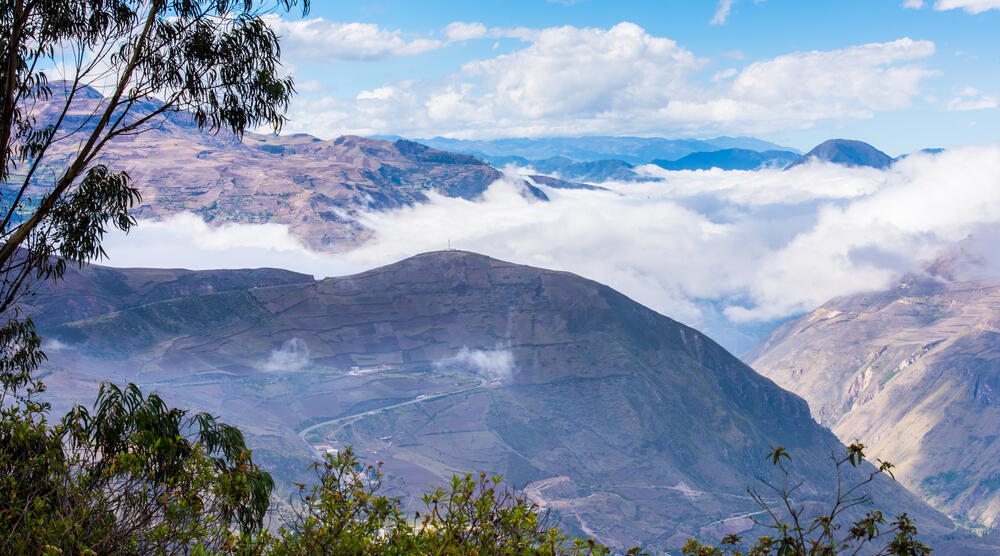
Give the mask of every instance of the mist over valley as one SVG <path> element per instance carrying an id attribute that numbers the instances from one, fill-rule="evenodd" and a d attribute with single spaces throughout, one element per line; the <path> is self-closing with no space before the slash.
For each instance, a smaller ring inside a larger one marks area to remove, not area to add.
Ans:
<path id="1" fill-rule="evenodd" d="M 1000 5 L 996 0 L 806 3 L 515 0 L 502 8 L 486 3 L 170 2 L 73 0 L 68 3 L 18 2 L 0 9 L 0 360 L 0 552 L 16 554 L 687 554 L 806 554 L 983 555 L 1000 553 L 1000 77 L 994 66 Z"/>

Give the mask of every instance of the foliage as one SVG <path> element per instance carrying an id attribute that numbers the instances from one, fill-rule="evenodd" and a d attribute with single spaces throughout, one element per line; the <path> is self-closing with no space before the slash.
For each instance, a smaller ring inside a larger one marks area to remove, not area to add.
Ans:
<path id="1" fill-rule="evenodd" d="M 78 406 L 59 423 L 51 427 L 38 412 L 29 419 L 3 418 L 0 424 L 0 543 L 13 553 L 35 554 L 58 549 L 66 553 L 130 554 L 177 553 L 198 549 L 220 548 L 232 534 L 258 534 L 272 487 L 271 478 L 253 463 L 240 432 L 203 413 L 190 415 L 185 410 L 169 409 L 157 395 L 143 396 L 133 384 L 122 389 L 103 383 L 92 414 Z"/>
<path id="2" fill-rule="evenodd" d="M 401 554 L 593 555 L 608 554 L 610 550 L 590 539 L 570 538 L 549 523 L 549 515 L 502 485 L 502 476 L 473 475 L 455 476 L 447 488 L 437 488 L 423 496 L 424 510 L 408 520 L 399 500 L 379 494 L 382 479 L 381 462 L 375 465 L 362 465 L 349 447 L 343 451 L 326 455 L 325 460 L 313 465 L 318 480 L 313 486 L 299 485 L 299 499 L 286 519 L 287 523 L 277 534 L 256 544 L 256 549 L 267 554 L 349 554 L 362 555 Z"/>
<path id="3" fill-rule="evenodd" d="M 793 484 L 786 463 L 791 463 L 791 457 L 783 447 L 774 448 L 768 457 L 781 474 L 782 482 L 778 484 L 761 479 L 768 492 L 777 496 L 778 504 L 773 506 L 758 492 L 748 488 L 748 492 L 767 517 L 766 521 L 754 520 L 757 525 L 775 531 L 775 536 L 763 536 L 751 545 L 744 547 L 743 539 L 736 535 L 727 536 L 718 547 L 703 544 L 691 538 L 683 549 L 683 553 L 690 556 L 759 556 L 774 555 L 778 556 L 831 555 L 845 553 L 858 553 L 901 556 L 926 556 L 932 550 L 916 539 L 917 529 L 905 512 L 888 523 L 880 510 L 868 509 L 862 517 L 851 520 L 857 509 L 872 507 L 872 498 L 862 489 L 883 473 L 892 477 L 892 464 L 878 459 L 878 465 L 853 485 L 845 485 L 845 470 L 861 467 L 864 461 L 864 444 L 854 443 L 847 447 L 845 455 L 833 457 L 836 475 L 836 488 L 833 502 L 828 509 L 810 518 L 805 508 L 794 501 L 795 492 L 802 486 L 802 482 Z"/>

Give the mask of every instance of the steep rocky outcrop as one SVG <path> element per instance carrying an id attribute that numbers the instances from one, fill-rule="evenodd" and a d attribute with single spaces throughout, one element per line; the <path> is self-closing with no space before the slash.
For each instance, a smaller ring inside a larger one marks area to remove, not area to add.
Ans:
<path id="1" fill-rule="evenodd" d="M 808 401 L 814 416 L 844 440 L 860 439 L 871 446 L 874 454 L 898 464 L 898 479 L 938 508 L 972 525 L 993 528 L 1000 526 L 1000 370 L 1000 282 L 947 282 L 936 279 L 911 277 L 889 290 L 835 299 L 796 321 L 786 324 L 744 358 L 757 370 Z"/>

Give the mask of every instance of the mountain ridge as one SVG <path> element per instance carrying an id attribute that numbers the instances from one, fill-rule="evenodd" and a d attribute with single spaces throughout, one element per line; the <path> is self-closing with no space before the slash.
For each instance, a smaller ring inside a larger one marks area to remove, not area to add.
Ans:
<path id="1" fill-rule="evenodd" d="M 829 139 L 818 145 L 800 158 L 788 165 L 786 169 L 816 161 L 833 163 L 849 167 L 869 167 L 879 169 L 888 168 L 895 160 L 871 145 L 862 141 L 843 139 Z"/>
<path id="2" fill-rule="evenodd" d="M 143 303 L 132 287 L 120 290 L 123 302 L 112 312 L 98 305 L 82 320 L 45 323 L 41 333 L 58 344 L 46 366 L 51 395 L 65 400 L 91 388 L 96 377 L 137 381 L 165 392 L 172 404 L 208 410 L 241 427 L 263 463 L 282 470 L 303 468 L 314 452 L 352 444 L 363 457 L 386 461 L 386 485 L 394 495 L 411 496 L 459 471 L 499 472 L 542 499 L 570 531 L 591 531 L 618 548 L 644 541 L 649 546 L 678 548 L 690 537 L 713 538 L 751 526 L 732 513 L 754 511 L 743 489 L 768 469 L 764 458 L 772 445 L 786 445 L 808 480 L 802 496 L 819 496 L 831 488 L 832 468 L 826 456 L 839 445 L 833 435 L 811 421 L 804 399 L 779 389 L 699 332 L 640 305 L 608 287 L 567 272 L 538 269 L 461 251 L 436 251 L 350 276 L 301 282 L 301 274 L 276 278 L 288 282 L 254 287 L 275 276 L 250 272 L 241 278 L 248 286 Z M 874 487 L 886 510 L 910 510 L 924 533 L 938 539 L 954 530 L 946 519 L 887 481 Z"/>
<path id="3" fill-rule="evenodd" d="M 741 148 L 753 150 L 795 150 L 780 145 L 749 137 L 720 137 L 718 145 L 711 140 L 681 139 L 670 139 L 658 137 L 602 136 L 584 136 L 580 137 L 514 138 L 491 140 L 468 140 L 440 137 L 414 140 L 436 148 L 475 155 L 485 159 L 516 156 L 536 160 L 564 156 L 578 162 L 589 162 L 615 159 L 634 164 L 645 164 L 656 159 L 674 160 L 695 152 L 720 150 L 727 148 Z M 381 138 L 395 139 L 399 136 L 376 136 Z"/>
<path id="4" fill-rule="evenodd" d="M 1000 525 L 1000 445 L 992 441 L 1000 424 L 1000 387 L 995 370 L 1000 362 L 1000 283 L 993 281 L 949 281 L 913 274 L 890 289 L 833 299 L 805 316 L 782 326 L 745 358 L 753 367 L 783 386 L 806 397 L 813 415 L 841 438 L 865 438 L 876 456 L 891 459 L 898 467 L 902 482 L 941 510 L 976 528 L 994 529 Z"/>
<path id="5" fill-rule="evenodd" d="M 684 170 L 708 170 L 714 168 L 718 168 L 722 170 L 738 170 L 751 171 L 772 168 L 782 168 L 799 159 L 800 155 L 790 151 L 776 150 L 769 150 L 761 152 L 745 149 L 732 148 L 715 151 L 693 153 L 674 161 L 660 160 L 655 160 L 651 162 L 664 169 L 673 171 Z"/>

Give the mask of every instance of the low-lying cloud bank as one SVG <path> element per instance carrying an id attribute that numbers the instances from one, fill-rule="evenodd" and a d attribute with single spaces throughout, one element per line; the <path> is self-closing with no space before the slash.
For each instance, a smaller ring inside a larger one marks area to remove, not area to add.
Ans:
<path id="1" fill-rule="evenodd" d="M 919 269 L 972 235 L 982 245 L 995 245 L 1000 224 L 1000 146 L 956 148 L 936 155 L 918 153 L 884 171 L 819 164 L 796 167 L 792 170 L 667 172 L 652 166 L 641 170 L 663 181 L 602 184 L 610 191 L 546 190 L 550 203 L 526 199 L 510 181 L 497 182 L 476 202 L 430 194 L 428 203 L 392 211 L 363 214 L 360 221 L 377 232 L 374 240 L 355 250 L 336 257 L 309 252 L 282 227 L 273 225 L 209 227 L 192 215 L 180 215 L 159 223 L 143 222 L 130 238 L 109 237 L 110 263 L 119 266 L 181 266 L 197 268 L 277 266 L 324 276 L 345 274 L 450 245 L 524 264 L 571 271 L 612 286 L 649 307 L 687 323 L 713 331 L 785 318 L 811 309 L 833 297 L 885 287 L 905 272 Z M 979 249 L 977 269 L 996 268 L 990 249 Z"/>

